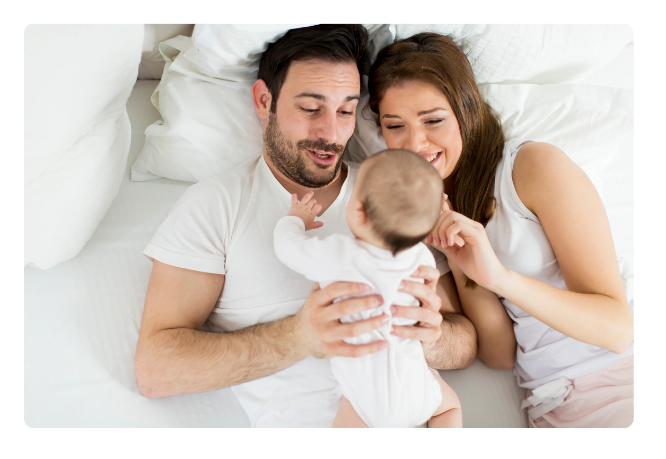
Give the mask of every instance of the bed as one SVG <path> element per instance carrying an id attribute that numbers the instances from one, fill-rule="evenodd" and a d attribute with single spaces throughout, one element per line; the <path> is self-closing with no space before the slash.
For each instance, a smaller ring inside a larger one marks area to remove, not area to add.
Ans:
<path id="1" fill-rule="evenodd" d="M 144 398 L 139 392 L 134 371 L 134 358 L 151 264 L 142 251 L 175 202 L 192 183 L 164 178 L 147 181 L 130 181 L 130 170 L 145 143 L 145 130 L 161 117 L 150 99 L 160 80 L 136 80 L 126 105 L 131 127 L 129 154 L 119 190 L 95 231 L 78 255 L 46 270 L 28 266 L 24 268 L 25 330 L 24 353 L 25 373 L 24 420 L 29 427 L 249 427 L 249 421 L 230 388 L 205 393 L 153 399 Z M 478 360 L 465 370 L 441 371 L 441 376 L 456 392 L 461 400 L 465 427 L 527 427 L 526 417 L 519 409 L 523 394 L 510 370 L 492 370 Z M 602 197 L 610 220 L 617 252 L 625 272 L 633 272 L 633 150 L 616 156 L 600 177 L 603 189 Z M 611 61 L 586 78 L 582 83 L 616 88 L 633 89 L 633 44 L 631 43 Z"/>

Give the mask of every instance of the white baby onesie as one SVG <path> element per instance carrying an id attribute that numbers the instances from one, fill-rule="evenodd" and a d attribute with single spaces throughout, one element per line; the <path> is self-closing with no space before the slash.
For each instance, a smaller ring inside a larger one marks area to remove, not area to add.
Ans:
<path id="1" fill-rule="evenodd" d="M 442 400 L 440 387 L 426 363 L 421 343 L 417 340 L 400 338 L 390 334 L 391 325 L 412 325 L 415 321 L 396 317 L 377 330 L 344 341 L 355 344 L 363 344 L 385 339 L 390 346 L 375 353 L 357 358 L 336 357 L 331 359 L 332 371 L 344 394 L 364 422 L 371 427 L 413 427 L 421 425 L 430 418 Z M 305 225 L 299 217 L 289 216 L 279 220 L 274 231 L 274 245 L 277 257 L 291 269 L 320 284 L 321 288 L 338 281 L 366 283 L 372 289 L 362 295 L 380 294 L 385 302 L 380 307 L 343 317 L 340 321 L 348 323 L 366 319 L 385 313 L 390 317 L 391 304 L 419 307 L 419 303 L 413 296 L 397 290 L 402 279 L 423 283 L 422 279 L 409 277 L 420 266 L 435 266 L 434 256 L 422 242 L 393 256 L 391 252 L 345 235 L 336 234 L 323 238 L 305 236 Z"/>

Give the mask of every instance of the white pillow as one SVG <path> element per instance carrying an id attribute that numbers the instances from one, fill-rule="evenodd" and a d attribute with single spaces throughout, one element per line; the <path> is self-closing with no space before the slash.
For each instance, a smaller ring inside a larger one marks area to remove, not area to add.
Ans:
<path id="1" fill-rule="evenodd" d="M 138 79 L 161 79 L 164 69 L 165 61 L 159 50 L 159 43 L 180 35 L 188 37 L 192 35 L 194 24 L 144 24 L 144 41 L 142 51 L 142 56 L 138 73 Z"/>
<path id="2" fill-rule="evenodd" d="M 117 193 L 125 168 L 130 141 L 130 126 L 125 105 L 136 79 L 143 41 L 143 27 L 139 25 L 112 26 L 108 25 L 29 25 L 25 31 L 25 195 L 24 199 L 25 229 L 24 264 L 46 269 L 75 256 L 89 239 Z"/>
<path id="3" fill-rule="evenodd" d="M 156 122 L 146 130 L 146 142 L 133 167 L 131 177 L 135 181 L 149 180 L 160 177 L 189 181 L 198 181 L 229 169 L 262 152 L 262 122 L 256 114 L 250 89 L 256 80 L 261 55 L 270 42 L 274 42 L 290 29 L 302 25 L 200 25 L 196 24 L 192 38 L 178 37 L 159 44 L 166 63 L 164 75 L 152 98 L 153 103 L 160 111 L 163 121 Z"/>
<path id="4" fill-rule="evenodd" d="M 615 57 L 633 40 L 633 29 L 627 25 L 460 25 L 395 25 L 395 41 L 406 38 L 420 32 L 429 31 L 451 36 L 464 50 L 473 68 L 478 83 L 523 83 L 546 84 L 572 82 L 578 82 Z"/>
<path id="5" fill-rule="evenodd" d="M 633 39 L 633 31 L 629 26 L 619 25 L 387 25 L 372 40 L 371 49 L 375 50 L 371 57 L 373 63 L 378 50 L 394 41 L 406 38 L 420 32 L 434 32 L 452 37 L 465 51 L 472 66 L 478 83 L 564 83 L 570 81 L 580 81 L 597 71 L 621 53 Z M 522 101 L 494 101 L 505 123 L 505 132 L 526 139 L 528 134 L 538 135 L 544 142 L 554 138 L 555 132 L 536 131 L 532 128 L 538 122 L 558 130 L 572 128 L 564 119 L 557 126 L 550 124 L 553 120 L 526 120 L 514 129 L 512 115 L 523 111 L 538 116 L 559 105 L 545 95 L 551 90 L 571 101 L 573 96 L 586 92 L 580 89 L 568 91 L 576 86 L 565 85 L 563 89 L 519 89 L 516 84 L 513 89 L 489 88 L 483 89 L 496 96 L 523 97 Z M 347 147 L 346 158 L 358 162 L 387 147 L 380 130 L 376 125 L 374 116 L 366 110 L 358 109 L 355 132 Z M 580 138 L 573 151 L 566 151 L 572 137 L 565 137 L 566 142 L 559 146 L 578 162 L 582 160 L 586 170 L 594 176 L 605 161 L 600 159 L 597 168 L 591 158 L 600 153 L 600 149 L 591 148 L 592 143 Z M 571 103 L 581 105 L 584 113 L 602 117 L 604 103 L 597 107 L 592 99 L 599 93 L 592 89 L 590 93 Z M 364 77 L 359 108 L 366 107 L 368 100 L 367 77 Z M 543 99 L 551 106 L 538 107 Z M 633 120 L 633 106 L 627 108 Z M 596 185 L 600 181 L 595 177 Z"/>
<path id="6" fill-rule="evenodd" d="M 507 85 L 488 84 L 479 86 L 486 101 L 499 113 L 506 139 L 519 138 L 549 143 L 558 147 L 586 172 L 595 185 L 599 193 L 603 194 L 601 175 L 619 153 L 631 154 L 633 150 L 632 138 L 633 132 L 633 90 L 577 84 L 539 85 Z"/>

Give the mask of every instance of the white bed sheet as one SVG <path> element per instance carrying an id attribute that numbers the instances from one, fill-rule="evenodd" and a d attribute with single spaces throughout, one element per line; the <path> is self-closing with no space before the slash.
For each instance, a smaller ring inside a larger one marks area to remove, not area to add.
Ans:
<path id="1" fill-rule="evenodd" d="M 151 400 L 139 395 L 134 369 L 134 357 L 151 264 L 141 252 L 174 203 L 191 184 L 167 179 L 139 182 L 129 181 L 129 170 L 143 145 L 145 128 L 160 118 L 149 99 L 158 81 L 146 80 L 137 82 L 127 105 L 132 128 L 132 143 L 123 183 L 118 195 L 93 236 L 78 256 L 46 271 L 28 267 L 24 269 L 25 289 L 25 423 L 33 427 L 248 427 L 250 422 L 230 389 Z M 478 360 L 469 369 L 439 372 L 456 392 L 462 403 L 465 427 L 527 427 L 526 419 L 519 409 L 523 394 L 510 370 L 491 370 Z M 633 151 L 629 148 L 627 154 L 618 156 L 604 175 L 604 198 L 618 253 L 633 262 Z M 608 66 L 614 73 L 613 81 L 603 80 L 604 73 L 592 77 L 591 83 L 611 86 L 633 84 L 633 70 L 627 63 L 634 46 Z"/>

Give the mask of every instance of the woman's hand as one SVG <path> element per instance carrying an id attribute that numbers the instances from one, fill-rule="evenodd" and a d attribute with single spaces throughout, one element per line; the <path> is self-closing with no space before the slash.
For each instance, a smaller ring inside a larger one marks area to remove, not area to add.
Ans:
<path id="1" fill-rule="evenodd" d="M 489 241 L 483 225 L 451 210 L 445 200 L 443 204 L 443 211 L 432 233 L 425 241 L 443 252 L 449 259 L 453 259 L 467 277 L 473 280 L 483 287 L 494 291 L 508 271 L 499 261 Z"/>
<path id="2" fill-rule="evenodd" d="M 422 307 L 415 307 L 391 305 L 392 316 L 415 320 L 418 322 L 413 326 L 394 326 L 392 334 L 400 337 L 420 340 L 424 347 L 431 345 L 439 340 L 441 332 L 442 315 L 440 311 L 441 307 L 441 299 L 436 293 L 437 285 L 440 274 L 436 268 L 421 266 L 411 277 L 425 279 L 423 284 L 411 281 L 403 281 L 399 290 L 410 294 L 420 301 Z"/>

